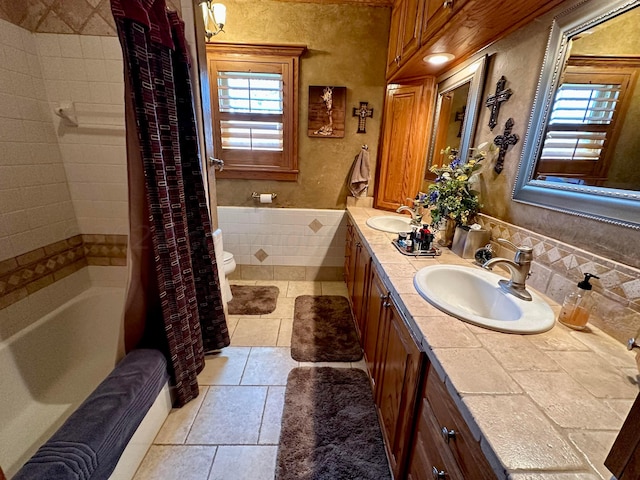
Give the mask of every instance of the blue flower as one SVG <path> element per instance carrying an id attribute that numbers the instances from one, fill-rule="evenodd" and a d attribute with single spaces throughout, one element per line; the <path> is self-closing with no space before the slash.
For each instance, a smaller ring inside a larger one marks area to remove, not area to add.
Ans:
<path id="1" fill-rule="evenodd" d="M 436 202 L 439 196 L 439 192 L 436 190 L 434 190 L 429 193 L 429 202 L 432 204 Z"/>

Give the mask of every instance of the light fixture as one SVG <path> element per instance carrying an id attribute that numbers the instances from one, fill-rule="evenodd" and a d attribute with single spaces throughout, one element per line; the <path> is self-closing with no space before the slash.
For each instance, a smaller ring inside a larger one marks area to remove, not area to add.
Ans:
<path id="1" fill-rule="evenodd" d="M 429 63 L 433 65 L 442 65 L 452 60 L 456 57 L 449 53 L 439 53 L 435 54 L 431 54 L 424 57 L 422 61 Z"/>
<path id="2" fill-rule="evenodd" d="M 213 3 L 209 0 L 200 2 L 204 23 L 206 40 L 209 41 L 214 36 L 221 32 L 224 32 L 223 28 L 226 21 L 226 8 L 224 4 L 220 3 Z"/>

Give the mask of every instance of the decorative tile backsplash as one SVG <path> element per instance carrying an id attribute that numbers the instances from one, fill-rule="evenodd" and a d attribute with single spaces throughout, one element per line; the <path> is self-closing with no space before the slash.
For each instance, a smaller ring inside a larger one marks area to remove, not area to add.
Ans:
<path id="1" fill-rule="evenodd" d="M 503 238 L 517 245 L 527 245 L 533 248 L 534 259 L 531 269 L 532 274 L 528 283 L 561 304 L 566 295 L 584 278 L 584 273 L 592 273 L 598 276 L 599 280 L 592 280 L 594 295 L 596 299 L 596 308 L 590 321 L 610 335 L 622 342 L 637 335 L 640 330 L 640 270 L 593 254 L 567 244 L 485 215 L 479 215 L 480 223 L 491 232 L 491 241 L 495 251 L 500 256 L 512 256 L 514 251 L 496 242 L 498 238 Z"/>
<path id="2" fill-rule="evenodd" d="M 127 237 L 123 235 L 76 235 L 61 241 L 56 242 L 15 257 L 10 258 L 0 262 L 0 309 L 4 308 L 73 273 L 88 265 L 111 266 L 126 266 L 127 244 Z"/>
<path id="3" fill-rule="evenodd" d="M 33 32 L 71 34 L 82 34 L 104 36 L 116 36 L 115 24 L 111 12 L 109 0 L 66 0 L 62 1 L 42 0 L 0 0 L 0 18 Z M 167 0 L 167 7 L 172 10 L 181 11 L 179 0 Z"/>

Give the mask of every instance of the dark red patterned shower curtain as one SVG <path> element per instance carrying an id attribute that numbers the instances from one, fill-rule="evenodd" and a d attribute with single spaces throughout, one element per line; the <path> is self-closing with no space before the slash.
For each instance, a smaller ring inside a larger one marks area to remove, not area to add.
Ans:
<path id="1" fill-rule="evenodd" d="M 126 351 L 139 346 L 160 348 L 167 355 L 177 395 L 177 404 L 181 406 L 198 395 L 197 375 L 204 366 L 204 353 L 228 346 L 229 336 L 225 319 L 199 157 L 189 72 L 189 59 L 184 37 L 184 25 L 176 13 L 167 11 L 164 0 L 110 0 L 124 57 L 130 216 L 130 278 L 125 311 L 124 339 Z"/>

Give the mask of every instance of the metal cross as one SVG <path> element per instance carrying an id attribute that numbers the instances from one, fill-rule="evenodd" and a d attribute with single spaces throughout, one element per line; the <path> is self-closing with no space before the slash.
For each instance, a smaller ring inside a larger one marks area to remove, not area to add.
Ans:
<path id="1" fill-rule="evenodd" d="M 356 133 L 366 133 L 366 118 L 372 118 L 373 114 L 373 109 L 368 109 L 368 102 L 360 102 L 360 107 L 353 107 L 353 117 L 359 117 L 358 122 L 358 128 Z"/>
<path id="2" fill-rule="evenodd" d="M 499 174 L 502 172 L 503 168 L 505 154 L 510 145 L 515 145 L 519 139 L 518 135 L 511 133 L 514 122 L 512 118 L 509 118 L 505 124 L 505 128 L 503 134 L 495 137 L 494 144 L 499 147 L 499 152 L 496 164 L 494 168 L 495 172 Z"/>
<path id="3" fill-rule="evenodd" d="M 512 89 L 505 89 L 506 80 L 504 76 L 501 76 L 500 80 L 497 82 L 495 94 L 488 97 L 485 103 L 487 107 L 491 108 L 491 114 L 489 122 L 490 131 L 497 125 L 497 118 L 500 108 L 501 103 L 506 102 L 512 94 Z"/>
<path id="4" fill-rule="evenodd" d="M 466 113 L 466 105 L 463 105 L 461 111 L 455 112 L 455 122 L 460 122 L 459 130 L 456 137 L 460 138 L 462 133 L 462 128 L 463 126 Z"/>

